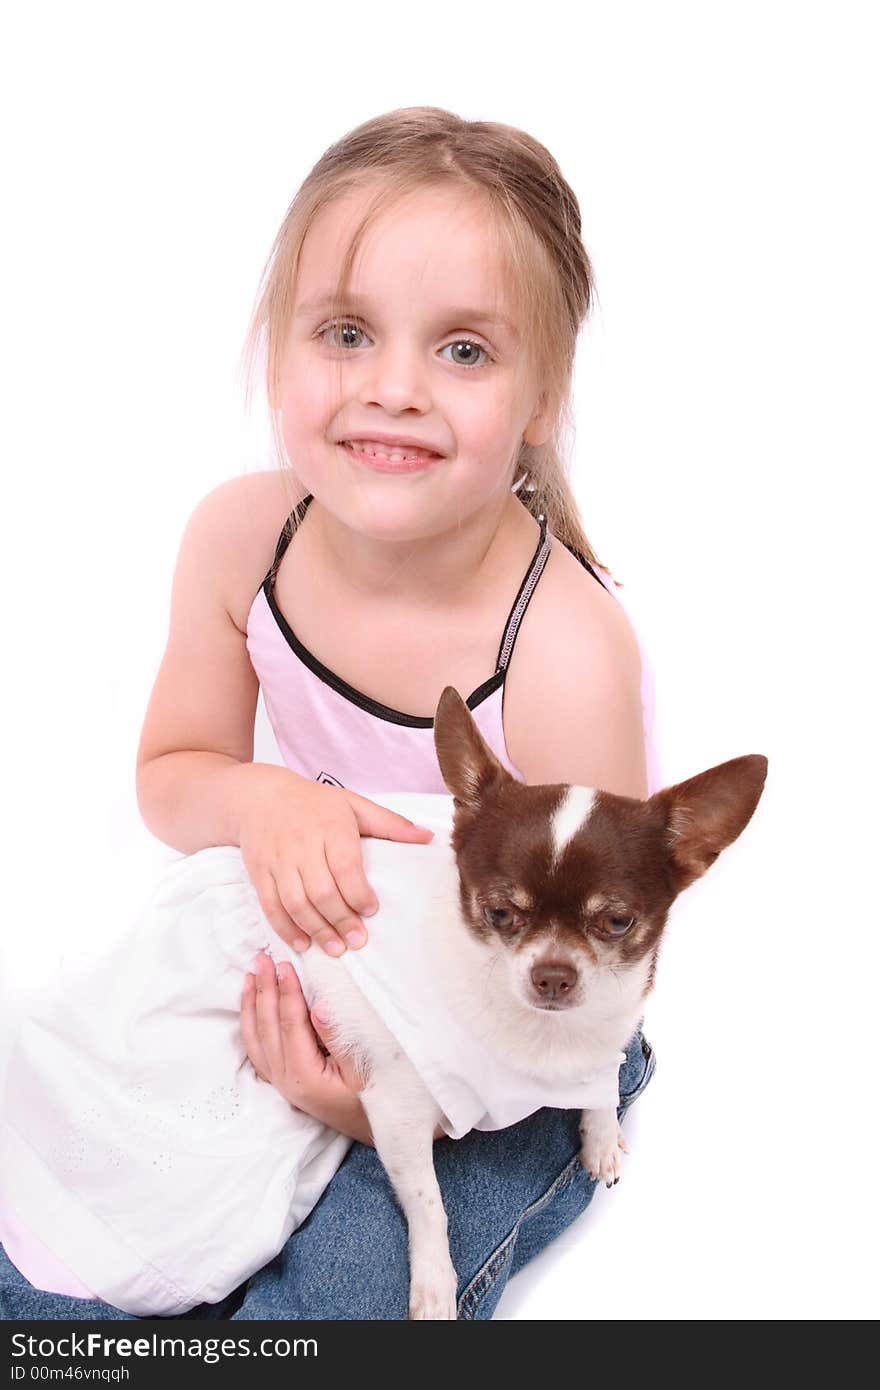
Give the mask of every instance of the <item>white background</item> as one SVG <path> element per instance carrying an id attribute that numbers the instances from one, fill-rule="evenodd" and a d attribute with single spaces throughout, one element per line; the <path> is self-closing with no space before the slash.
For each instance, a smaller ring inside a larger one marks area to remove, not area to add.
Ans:
<path id="1" fill-rule="evenodd" d="M 257 281 L 277 227 L 300 181 L 327 146 L 361 121 L 390 108 L 424 103 L 525 128 L 553 152 L 578 196 L 601 302 L 579 352 L 573 479 L 591 541 L 625 586 L 655 666 L 660 754 L 667 782 L 748 751 L 770 756 L 767 792 L 744 836 L 676 906 L 645 1028 L 660 1058 L 656 1078 L 627 1121 L 633 1151 L 622 1181 L 508 1287 L 499 1319 L 874 1317 L 876 903 L 871 865 L 875 807 L 873 527 L 877 380 L 876 55 L 869 4 L 701 3 L 430 7 L 385 3 L 329 6 L 178 4 L 28 4 L 7 20 L 0 86 L 5 146 L 3 241 L 3 870 L 2 969 L 13 1006 L 65 955 L 93 946 L 132 919 L 160 867 L 176 857 L 141 825 L 134 795 L 136 741 L 165 640 L 172 571 L 182 530 L 195 502 L 224 478 L 270 465 L 258 424 L 245 418 L 235 372 Z"/>

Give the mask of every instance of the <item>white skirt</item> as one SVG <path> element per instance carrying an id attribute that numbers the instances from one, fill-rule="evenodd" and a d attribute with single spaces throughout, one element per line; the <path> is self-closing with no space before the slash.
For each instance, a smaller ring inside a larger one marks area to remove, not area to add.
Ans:
<path id="1" fill-rule="evenodd" d="M 98 1297 L 136 1316 L 171 1316 L 203 1302 L 217 1302 L 274 1257 L 319 1199 L 352 1141 L 291 1106 L 253 1071 L 240 1036 L 240 1004 L 244 977 L 259 951 L 268 947 L 276 961 L 294 956 L 265 918 L 237 847 L 218 847 L 185 858 L 169 867 L 134 926 L 99 961 L 63 970 L 25 1021 L 10 1060 L 0 1134 L 0 1195 L 13 1216 Z"/>

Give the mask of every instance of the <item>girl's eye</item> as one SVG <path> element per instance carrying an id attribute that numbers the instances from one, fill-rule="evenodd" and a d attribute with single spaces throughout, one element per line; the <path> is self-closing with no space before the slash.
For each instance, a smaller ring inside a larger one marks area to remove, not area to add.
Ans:
<path id="1" fill-rule="evenodd" d="M 493 908 L 483 907 L 483 918 L 491 928 L 502 931 L 511 930 L 520 925 L 522 919 L 510 908 Z"/>
<path id="2" fill-rule="evenodd" d="M 449 344 L 442 350 L 462 348 L 466 350 L 465 360 L 458 360 L 455 364 L 470 368 L 483 366 L 487 364 L 489 357 L 488 351 L 475 341 L 467 339 L 461 339 Z M 477 362 L 473 360 L 478 353 L 482 354 L 485 361 Z"/>
<path id="3" fill-rule="evenodd" d="M 359 341 L 351 341 L 358 335 L 366 336 L 363 329 L 356 323 L 348 321 L 337 321 L 322 329 L 318 336 L 323 340 L 331 333 L 330 345 L 346 349 L 354 349 L 362 345 Z M 442 351 L 453 349 L 465 349 L 463 358 L 454 359 L 454 364 L 470 369 L 485 366 L 491 358 L 487 350 L 478 342 L 468 339 L 459 339 L 447 345 Z M 483 361 L 474 360 L 482 353 Z"/>
<path id="4" fill-rule="evenodd" d="M 334 336 L 331 345 L 348 348 L 360 346 L 350 341 L 350 337 L 357 334 L 363 334 L 364 330 L 354 323 L 346 321 L 330 324 L 318 334 L 322 339 L 332 332 Z"/>

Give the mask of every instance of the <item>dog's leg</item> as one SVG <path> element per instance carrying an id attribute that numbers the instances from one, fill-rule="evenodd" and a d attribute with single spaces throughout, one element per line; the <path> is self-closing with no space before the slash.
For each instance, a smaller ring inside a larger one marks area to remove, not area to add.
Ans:
<path id="1" fill-rule="evenodd" d="M 392 1060 L 377 1065 L 360 1097 L 369 1120 L 376 1149 L 386 1170 L 408 1223 L 410 1274 L 409 1319 L 456 1319 L 457 1276 L 449 1252 L 446 1215 L 433 1163 L 433 1135 L 441 1113 L 406 1057 L 400 1053 Z"/>
<path id="2" fill-rule="evenodd" d="M 581 1163 L 594 1179 L 605 1179 L 607 1188 L 619 1182 L 620 1170 L 620 1151 L 629 1152 L 623 1133 L 618 1123 L 616 1109 L 610 1108 L 599 1110 L 583 1110 L 580 1131 L 582 1138 Z"/>

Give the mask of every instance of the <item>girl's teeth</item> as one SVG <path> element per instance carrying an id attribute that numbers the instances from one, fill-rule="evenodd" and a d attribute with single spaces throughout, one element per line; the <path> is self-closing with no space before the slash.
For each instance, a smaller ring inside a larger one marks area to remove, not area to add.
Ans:
<path id="1" fill-rule="evenodd" d="M 420 454 L 399 449 L 381 450 L 376 446 L 365 441 L 347 440 L 348 446 L 370 456 L 393 461 L 413 460 L 429 456 L 428 453 Z"/>

